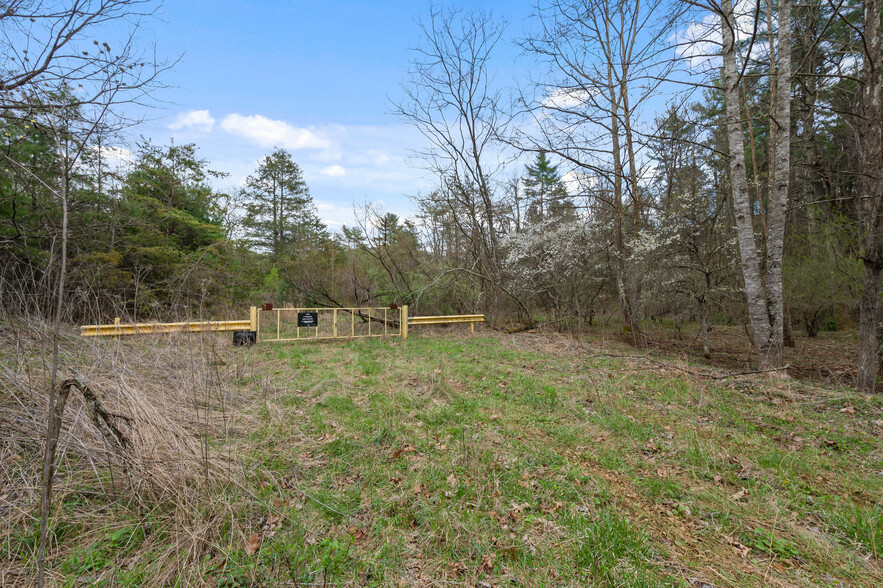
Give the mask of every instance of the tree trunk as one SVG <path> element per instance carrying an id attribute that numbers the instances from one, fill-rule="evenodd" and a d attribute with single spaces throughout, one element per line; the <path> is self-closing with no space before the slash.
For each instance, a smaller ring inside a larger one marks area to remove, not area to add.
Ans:
<path id="1" fill-rule="evenodd" d="M 776 149 L 776 167 L 774 171 L 774 184 L 770 192 L 768 219 L 768 240 L 765 276 L 761 268 L 745 165 L 745 151 L 742 133 L 739 90 L 740 80 L 735 48 L 733 0 L 721 0 L 721 22 L 723 46 L 724 91 L 726 106 L 726 119 L 733 201 L 741 263 L 749 315 L 758 365 L 762 368 L 783 366 L 783 322 L 782 263 L 785 218 L 790 172 L 790 103 L 791 81 L 790 48 L 790 0 L 782 0 L 779 7 L 778 22 L 779 63 L 777 68 L 776 105 L 776 116 L 770 125 L 777 125 Z"/>
<path id="2" fill-rule="evenodd" d="M 45 586 L 45 562 L 48 539 L 48 518 L 51 507 L 52 491 L 55 469 L 55 453 L 60 427 L 60 419 L 56 422 L 54 418 L 58 396 L 57 388 L 59 367 L 59 344 L 61 325 L 64 308 L 64 298 L 66 274 L 68 229 L 68 158 L 63 156 L 59 190 L 60 203 L 62 208 L 62 220 L 60 244 L 61 252 L 53 325 L 52 357 L 51 378 L 49 394 L 49 408 L 47 418 L 47 440 L 44 449 L 44 460 L 42 474 L 40 533 L 37 559 L 38 569 L 38 586 Z"/>
<path id="3" fill-rule="evenodd" d="M 864 4 L 864 17 L 865 21 L 864 38 L 866 50 L 864 69 L 864 87 L 862 97 L 862 110 L 860 168 L 860 187 L 864 267 L 865 271 L 864 288 L 860 303 L 858 389 L 865 393 L 874 393 L 878 360 L 877 349 L 877 317 L 881 272 L 883 268 L 883 183 L 880 176 L 883 169 L 883 104 L 883 51 L 881 47 L 881 0 L 866 0 Z"/>
<path id="4" fill-rule="evenodd" d="M 634 330 L 629 283 L 626 266 L 626 260 L 627 252 L 625 246 L 623 232 L 623 170 L 619 130 L 619 110 L 620 98 L 617 93 L 613 72 L 613 65 L 609 60 L 607 66 L 610 107 L 610 116 L 612 147 L 611 152 L 613 160 L 614 190 L 614 246 L 616 258 L 616 279 L 623 325 L 623 329 L 631 332 L 635 345 L 638 341 L 638 334 Z"/>
<path id="5" fill-rule="evenodd" d="M 629 168 L 629 186 L 631 194 L 632 206 L 633 234 L 637 236 L 641 227 L 641 220 L 640 191 L 636 158 L 634 146 L 634 138 L 631 125 L 631 114 L 628 97 L 628 85 L 625 81 L 627 76 L 625 70 L 622 75 L 623 80 L 621 84 L 620 96 L 623 106 L 623 123 Z M 641 287 L 641 273 L 632 267 L 632 278 L 628 293 L 630 297 L 630 326 L 637 346 L 640 334 L 639 312 Z M 629 64 L 624 64 L 625 68 Z"/>
<path id="6" fill-rule="evenodd" d="M 707 303 L 702 303 L 700 310 L 700 325 L 703 347 L 703 357 L 707 359 L 711 358 L 708 333 L 708 314 Z"/>
<path id="7" fill-rule="evenodd" d="M 871 393 L 875 391 L 878 360 L 877 333 L 877 315 L 880 286 L 880 277 L 883 270 L 883 264 L 865 261 L 864 289 L 860 301 L 859 340 L 859 364 L 857 388 L 864 393 Z"/>
<path id="8" fill-rule="evenodd" d="M 791 63 L 791 0 L 780 0 L 778 11 L 778 61 L 776 71 L 776 97 L 775 114 L 770 123 L 771 128 L 776 128 L 775 148 L 775 164 L 772 187 L 768 207 L 768 232 L 766 266 L 766 282 L 768 313 L 771 329 L 769 345 L 770 365 L 774 367 L 784 365 L 783 349 L 784 327 L 783 272 L 784 240 L 791 172 L 790 165 L 792 68 Z"/>
<path id="9" fill-rule="evenodd" d="M 786 348 L 794 348 L 796 344 L 794 337 L 790 312 L 787 303 L 783 303 L 783 343 Z"/>
<path id="10" fill-rule="evenodd" d="M 770 327 L 766 312 L 766 303 L 755 239 L 753 218 L 745 166 L 745 153 L 739 105 L 739 71 L 736 60 L 734 31 L 731 27 L 735 26 L 732 0 L 722 0 L 721 24 L 723 45 L 724 88 L 726 107 L 726 120 L 732 190 L 741 264 L 748 306 L 748 312 L 753 332 L 753 339 L 761 367 L 766 367 L 764 353 L 770 332 Z"/>

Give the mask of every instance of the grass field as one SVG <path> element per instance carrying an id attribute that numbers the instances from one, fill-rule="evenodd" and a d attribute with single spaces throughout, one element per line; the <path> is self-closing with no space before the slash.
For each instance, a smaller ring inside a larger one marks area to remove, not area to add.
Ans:
<path id="1" fill-rule="evenodd" d="M 136 500 L 124 473 L 92 464 L 89 475 L 74 476 L 74 470 L 90 470 L 72 449 L 60 472 L 59 497 L 53 521 L 52 576 L 59 585 L 384 586 L 883 586 L 883 451 L 883 397 L 858 396 L 849 389 L 758 375 L 729 376 L 722 370 L 640 352 L 618 343 L 581 341 L 558 335 L 475 333 L 454 329 L 416 333 L 405 343 L 395 339 L 232 348 L 220 334 L 201 356 L 213 377 L 203 377 L 205 392 L 182 397 L 204 425 L 191 431 L 205 459 L 204 481 L 199 467 L 188 473 L 174 499 Z M 0 565 L 9 584 L 32 578 L 36 503 L 16 507 L 28 516 L 7 517 Z M 38 449 L 6 444 L 3 456 L 7 482 L 0 506 L 12 513 L 9 481 L 31 475 Z M 133 340 L 113 344 L 116 356 L 140 355 L 142 362 L 169 349 Z"/>

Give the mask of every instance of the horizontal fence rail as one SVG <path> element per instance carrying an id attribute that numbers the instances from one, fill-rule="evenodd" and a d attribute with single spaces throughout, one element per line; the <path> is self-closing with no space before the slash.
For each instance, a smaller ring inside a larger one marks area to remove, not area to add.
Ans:
<path id="1" fill-rule="evenodd" d="M 80 335 L 86 337 L 135 335 L 144 334 L 215 331 L 230 331 L 247 330 L 251 328 L 251 320 L 227 321 L 208 321 L 161 323 L 121 323 L 118 318 L 114 324 L 92 325 L 82 325 Z"/>
<path id="2" fill-rule="evenodd" d="M 460 315 L 408 317 L 408 322 L 409 326 L 422 325 L 447 324 L 484 322 L 484 314 L 477 314 L 475 315 Z"/>
<path id="3" fill-rule="evenodd" d="M 191 332 L 213 332 L 234 331 L 234 345 L 238 336 L 250 334 L 251 344 L 261 341 L 270 342 L 364 338 L 391 336 L 407 339 L 409 326 L 469 323 L 473 332 L 475 323 L 484 323 L 484 314 L 436 316 L 408 316 L 408 305 L 399 308 L 377 307 L 326 308 L 306 307 L 271 308 L 266 310 L 251 306 L 249 320 L 227 321 L 201 321 L 166 323 L 121 323 L 119 317 L 111 324 L 81 326 L 81 336 L 88 337 Z"/>

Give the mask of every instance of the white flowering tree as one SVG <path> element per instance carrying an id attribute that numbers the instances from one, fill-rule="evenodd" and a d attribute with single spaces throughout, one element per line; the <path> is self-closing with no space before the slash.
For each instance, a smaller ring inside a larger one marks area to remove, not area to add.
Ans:
<path id="1" fill-rule="evenodd" d="M 655 301 L 660 312 L 672 311 L 697 317 L 705 358 L 711 357 L 708 336 L 710 309 L 740 297 L 737 241 L 723 172 L 724 160 L 711 146 L 722 139 L 720 135 L 702 133 L 698 119 L 704 114 L 693 107 L 672 107 L 656 121 L 656 134 L 649 146 L 657 165 L 651 188 L 657 208 L 653 220 L 637 236 L 633 250 L 633 262 L 646 269 L 651 291 L 646 294 Z"/>
<path id="2" fill-rule="evenodd" d="M 532 224 L 521 232 L 511 234 L 503 242 L 508 253 L 504 265 L 512 292 L 523 299 L 530 308 L 541 310 L 552 320 L 558 321 L 573 318 L 580 327 L 587 323 L 591 324 L 596 311 L 595 304 L 607 284 L 612 270 L 607 250 L 603 245 L 602 228 L 599 222 L 576 217 L 563 220 L 550 219 Z"/>

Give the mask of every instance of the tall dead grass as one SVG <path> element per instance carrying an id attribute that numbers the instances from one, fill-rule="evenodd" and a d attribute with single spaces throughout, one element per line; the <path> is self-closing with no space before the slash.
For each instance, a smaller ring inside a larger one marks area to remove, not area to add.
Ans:
<path id="1" fill-rule="evenodd" d="M 116 339 L 83 339 L 71 330 L 62 339 L 60 379 L 77 378 L 90 389 L 125 440 L 122 448 L 109 442 L 93 421 L 90 405 L 77 390 L 72 390 L 64 413 L 59 441 L 48 567 L 56 584 L 92 570 L 69 563 L 71 550 L 87 550 L 123 524 L 137 530 L 138 539 L 105 555 L 117 566 L 127 566 L 149 552 L 150 585 L 162 585 L 175 580 L 183 584 L 199 584 L 197 561 L 224 555 L 221 537 L 231 537 L 232 506 L 217 498 L 225 488 L 242 488 L 243 473 L 236 465 L 233 438 L 252 426 L 247 406 L 252 400 L 230 383 L 250 376 L 251 354 L 246 348 L 232 348 L 228 334 L 201 333 Z M 31 584 L 36 571 L 34 561 L 39 515 L 40 473 L 48 410 L 50 329 L 39 321 L 7 320 L 0 331 L 0 512 L 3 537 L 0 552 L 0 585 Z"/>

